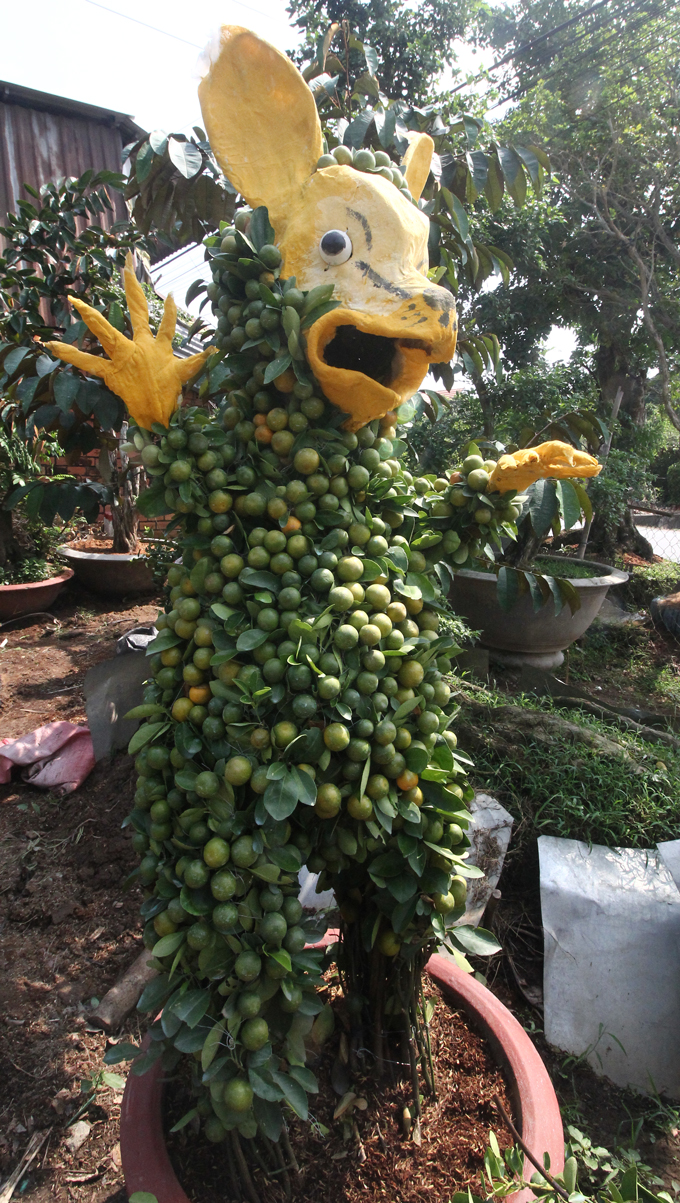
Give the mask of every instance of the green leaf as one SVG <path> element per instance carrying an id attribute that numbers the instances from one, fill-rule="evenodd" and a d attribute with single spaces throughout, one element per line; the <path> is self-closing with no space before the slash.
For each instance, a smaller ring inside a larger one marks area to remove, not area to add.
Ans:
<path id="1" fill-rule="evenodd" d="M 292 964 L 290 954 L 286 951 L 282 949 L 268 952 L 269 956 L 290 973 L 292 969 Z"/>
<path id="2" fill-rule="evenodd" d="M 405 756 L 407 768 L 413 772 L 419 774 L 426 768 L 429 761 L 429 754 L 425 749 L 417 748 L 410 748 L 406 750 Z"/>
<path id="3" fill-rule="evenodd" d="M 269 220 L 268 209 L 264 206 L 260 206 L 254 210 L 251 216 L 249 226 L 249 236 L 255 247 L 258 253 L 263 245 L 273 244 L 275 240 L 275 232 Z"/>
<path id="4" fill-rule="evenodd" d="M 520 587 L 519 582 L 521 574 L 518 570 L 503 565 L 499 570 L 497 581 L 497 597 L 499 605 L 504 612 L 509 612 L 515 604 L 520 594 Z"/>
<path id="5" fill-rule="evenodd" d="M 463 951 L 471 955 L 486 956 L 493 955 L 503 950 L 501 946 L 492 933 L 483 928 L 476 928 L 466 925 L 451 928 L 448 933 L 449 937 L 458 943 Z"/>
<path id="6" fill-rule="evenodd" d="M 238 652 L 249 652 L 259 647 L 267 641 L 268 636 L 266 632 L 258 628 L 254 628 L 241 633 L 237 639 L 236 648 Z"/>
<path id="7" fill-rule="evenodd" d="M 291 1077 L 295 1078 L 307 1093 L 319 1093 L 319 1088 L 318 1083 L 314 1074 L 309 1070 L 303 1067 L 297 1066 L 292 1066 L 290 1070 Z"/>
<path id="8" fill-rule="evenodd" d="M 212 1028 L 204 1042 L 201 1055 L 201 1062 L 203 1073 L 207 1070 L 212 1063 L 218 1051 L 226 1025 L 226 1019 L 220 1019 Z"/>
<path id="9" fill-rule="evenodd" d="M 169 136 L 167 147 L 169 157 L 174 165 L 185 179 L 190 179 L 200 171 L 203 160 L 200 149 L 191 142 L 180 142 Z"/>
<path id="10" fill-rule="evenodd" d="M 573 483 L 569 480 L 558 480 L 556 484 L 556 489 L 563 526 L 565 530 L 570 530 L 581 518 L 581 503 Z"/>
<path id="11" fill-rule="evenodd" d="M 285 872 L 290 873 L 299 873 L 301 866 L 301 855 L 298 849 L 292 845 L 288 845 L 280 848 L 269 848 L 268 853 L 269 859 L 277 866 Z"/>
<path id="12" fill-rule="evenodd" d="M 503 196 L 505 186 L 503 176 L 498 159 L 495 155 L 490 155 L 488 160 L 486 181 L 484 187 L 484 193 L 492 211 L 495 212 L 500 206 Z"/>
<path id="13" fill-rule="evenodd" d="M 563 578 L 556 578 L 556 582 L 563 600 L 569 605 L 572 616 L 581 608 L 581 598 L 578 591 L 570 580 Z"/>
<path id="14" fill-rule="evenodd" d="M 556 481 L 549 479 L 535 481 L 530 493 L 529 510 L 532 527 L 535 533 L 539 538 L 543 538 L 551 527 L 555 517 L 559 513 L 557 496 Z"/>
<path id="15" fill-rule="evenodd" d="M 139 720 L 157 716 L 167 713 L 166 708 L 159 704 L 149 703 L 144 703 L 134 707 L 123 716 L 123 720 Z"/>
<path id="16" fill-rule="evenodd" d="M 244 568 L 239 577 L 239 582 L 247 587 L 268 588 L 278 594 L 281 587 L 280 579 L 273 574 L 262 570 L 258 570 L 250 568 Z"/>
<path id="17" fill-rule="evenodd" d="M 157 941 L 153 948 L 153 956 L 157 958 L 172 954 L 181 946 L 185 938 L 185 933 L 182 929 L 173 933 L 169 934 Z"/>
<path id="18" fill-rule="evenodd" d="M 265 809 L 277 822 L 289 817 L 296 808 L 298 801 L 298 787 L 291 773 L 286 773 L 286 775 L 268 785 L 263 796 L 263 801 Z"/>
<path id="19" fill-rule="evenodd" d="M 370 559 L 363 559 L 363 571 L 361 579 L 370 582 L 382 574 L 382 572 L 379 564 Z"/>
<path id="20" fill-rule="evenodd" d="M 270 1074 L 262 1070 L 249 1067 L 248 1072 L 249 1081 L 254 1093 L 259 1099 L 263 1099 L 270 1102 L 277 1102 L 281 1100 L 283 1096 L 283 1092 L 281 1088 L 272 1081 Z"/>
<path id="21" fill-rule="evenodd" d="M 125 1079 L 120 1075 L 113 1073 L 104 1072 L 102 1075 L 102 1082 L 107 1086 L 115 1090 L 122 1090 L 125 1086 Z"/>
<path id="22" fill-rule="evenodd" d="M 293 766 L 290 771 L 292 779 L 298 791 L 298 801 L 308 806 L 313 806 L 316 800 L 316 786 L 313 779 L 310 774 Z M 286 868 L 282 864 L 281 868 Z"/>
<path id="23" fill-rule="evenodd" d="M 397 722 L 404 718 L 413 710 L 422 704 L 423 699 L 419 694 L 416 698 L 407 700 L 400 705 L 392 716 L 392 721 Z"/>
<path id="24" fill-rule="evenodd" d="M 166 729 L 169 724 L 164 722 L 157 722 L 155 723 L 146 723 L 139 727 L 129 742 L 127 751 L 129 755 L 135 755 L 148 743 L 152 741 L 161 731 Z"/>
<path id="25" fill-rule="evenodd" d="M 156 1195 L 146 1191 L 135 1191 L 129 1198 L 129 1203 L 158 1203 Z"/>
<path id="26" fill-rule="evenodd" d="M 198 1114 L 197 1108 L 193 1108 L 186 1113 L 181 1118 L 170 1130 L 171 1133 L 175 1133 L 181 1130 L 197 1116 Z M 150 1196 L 150 1198 L 155 1198 L 155 1196 Z"/>
<path id="27" fill-rule="evenodd" d="M 288 352 L 269 363 L 265 371 L 264 378 L 264 384 L 270 383 L 283 373 L 292 364 L 292 356 Z"/>
<path id="28" fill-rule="evenodd" d="M 167 629 L 160 632 L 153 641 L 148 644 L 145 653 L 148 656 L 161 653 L 183 642 L 180 636 L 170 629 Z"/>
<path id="29" fill-rule="evenodd" d="M 587 521 L 592 523 L 593 514 L 592 505 L 588 494 L 583 485 L 579 482 L 574 480 L 570 482 L 577 496 L 579 503 Z"/>
<path id="30" fill-rule="evenodd" d="M 104 1063 L 108 1065 L 117 1064 L 123 1061 L 131 1060 L 138 1056 L 140 1052 L 140 1048 L 127 1041 L 122 1041 L 107 1049 L 103 1058 Z"/>
<path id="31" fill-rule="evenodd" d="M 275 1083 L 279 1085 L 287 1102 L 298 1117 L 304 1121 L 308 1120 L 308 1103 L 305 1091 L 300 1084 L 288 1075 L 274 1070 L 271 1075 Z"/>
<path id="32" fill-rule="evenodd" d="M 256 1096 L 253 1102 L 253 1111 L 258 1124 L 270 1141 L 277 1142 L 283 1129 L 283 1118 L 280 1106 L 276 1103 L 264 1100 Z"/>
<path id="33" fill-rule="evenodd" d="M 167 975 L 162 975 L 151 980 L 144 989 L 140 998 L 137 1004 L 137 1009 L 144 1013 L 148 1012 L 157 1011 L 170 993 L 172 988 Z"/>
<path id="34" fill-rule="evenodd" d="M 170 1005 L 173 1013 L 191 1028 L 195 1028 L 205 1014 L 210 1004 L 211 998 L 210 992 L 206 989 L 196 989 L 188 991 Z"/>

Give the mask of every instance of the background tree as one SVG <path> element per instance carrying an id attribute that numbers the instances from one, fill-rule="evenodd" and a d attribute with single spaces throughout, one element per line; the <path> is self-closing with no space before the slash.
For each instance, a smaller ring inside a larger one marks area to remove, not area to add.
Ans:
<path id="1" fill-rule="evenodd" d="M 36 470 L 4 497 L 4 516 L 0 524 L 0 566 L 17 554 L 11 523 L 11 510 L 21 502 L 28 516 L 50 526 L 57 515 L 67 522 L 78 509 L 91 521 L 96 519 L 101 503 L 111 501 L 115 551 L 132 551 L 137 541 L 137 516 L 134 503 L 139 490 L 141 473 L 119 455 L 119 436 L 125 432 L 125 411 L 121 401 L 100 382 L 88 377 L 50 357 L 41 344 L 58 334 L 96 354 L 101 352 L 68 300 L 75 295 L 104 313 L 116 328 L 125 331 L 128 321 L 122 291 L 115 279 L 128 251 L 143 245 L 141 233 L 130 223 L 116 223 L 106 231 L 97 222 L 98 215 L 112 207 L 107 189 L 124 187 L 124 177 L 113 172 L 88 170 L 77 180 L 67 179 L 47 184 L 38 192 L 26 186 L 36 202 L 17 200 L 18 213 L 9 215 L 3 233 L 7 247 L 0 261 L 0 393 L 3 401 L 0 415 L 7 437 L 21 440 L 29 449 L 48 446 L 55 464 L 57 456 L 73 463 L 83 454 L 99 449 L 99 481 L 79 482 L 69 474 L 45 475 Z"/>

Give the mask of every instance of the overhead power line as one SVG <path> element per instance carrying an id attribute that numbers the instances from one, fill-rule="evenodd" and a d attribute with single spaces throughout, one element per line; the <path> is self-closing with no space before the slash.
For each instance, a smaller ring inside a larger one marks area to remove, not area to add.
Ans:
<path id="1" fill-rule="evenodd" d="M 171 32 L 152 25 L 100 3 L 99 0 L 85 0 L 85 2 L 110 14 L 129 21 L 142 27 L 191 47 L 199 51 L 203 51 L 204 46 L 191 42 L 184 38 Z M 264 12 L 246 3 L 242 0 L 231 0 L 231 2 L 243 8 L 267 19 L 271 19 L 271 15 Z"/>

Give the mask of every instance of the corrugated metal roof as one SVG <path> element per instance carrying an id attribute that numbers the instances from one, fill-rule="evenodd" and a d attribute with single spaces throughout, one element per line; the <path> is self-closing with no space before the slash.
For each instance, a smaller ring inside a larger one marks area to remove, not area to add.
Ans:
<path id="1" fill-rule="evenodd" d="M 127 115 L 0 81 L 0 224 L 4 223 L 7 213 L 15 210 L 15 198 L 29 198 L 22 187 L 25 182 L 37 189 L 46 182 L 64 176 L 79 176 L 87 169 L 120 171 L 122 147 L 145 132 Z M 114 221 L 126 219 L 127 213 L 121 193 L 111 192 L 114 213 L 101 215 L 101 224 L 107 227 Z"/>

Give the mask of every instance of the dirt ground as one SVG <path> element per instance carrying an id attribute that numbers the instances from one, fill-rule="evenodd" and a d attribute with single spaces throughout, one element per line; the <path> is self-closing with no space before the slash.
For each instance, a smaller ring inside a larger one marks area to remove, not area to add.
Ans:
<path id="1" fill-rule="evenodd" d="M 40 1154 L 16 1191 L 15 1198 L 96 1203 L 124 1200 L 118 1141 L 118 1118 L 122 1090 L 100 1085 L 80 1118 L 91 1127 L 80 1150 L 68 1150 L 66 1127 L 93 1092 L 81 1093 L 81 1082 L 100 1072 L 107 1038 L 88 1026 L 87 1015 L 94 999 L 100 999 L 141 949 L 140 892 L 136 887 L 124 893 L 122 886 L 136 859 L 120 828 L 134 793 L 131 758 L 120 756 L 112 764 L 101 763 L 75 795 L 59 800 L 22 783 L 0 786 L 0 1071 L 0 1182 L 15 1168 L 33 1131 L 50 1132 Z M 86 723 L 82 689 L 85 673 L 92 665 L 115 654 L 115 640 L 133 626 L 152 621 L 158 612 L 153 600 L 111 602 L 80 591 L 65 591 L 52 611 L 55 620 L 10 624 L 0 634 L 7 642 L 0 652 L 0 736 L 12 739 L 54 719 Z M 125 1029 L 139 1037 L 135 1016 Z"/>
<path id="2" fill-rule="evenodd" d="M 17 782 L 0 789 L 0 1182 L 17 1166 L 34 1130 L 48 1134 L 36 1161 L 20 1181 L 14 1197 L 42 1203 L 125 1203 L 117 1129 L 123 1085 L 80 1088 L 100 1072 L 108 1038 L 88 1025 L 88 1012 L 141 951 L 140 890 L 122 888 L 135 859 L 121 825 L 134 793 L 132 761 L 125 755 L 98 765 L 81 789 L 62 801 Z M 114 654 L 115 640 L 130 627 L 153 619 L 158 609 L 152 600 L 109 603 L 92 595 L 66 590 L 53 609 L 54 619 L 0 629 L 0 679 L 0 737 L 13 738 L 55 718 L 85 723 L 82 683 L 88 667 Z M 540 1010 L 527 1006 L 507 965 L 501 958 L 489 977 L 491 988 L 512 1008 L 537 1041 L 560 1095 L 566 1119 L 608 1148 L 630 1143 L 631 1125 L 639 1115 L 644 1119 L 637 1146 L 642 1156 L 671 1190 L 680 1173 L 679 1111 L 649 1103 L 608 1085 L 583 1066 L 571 1066 L 542 1040 Z M 77 1118 L 90 1126 L 81 1148 L 70 1150 L 68 1128 Z M 141 1036 L 135 1014 L 115 1038 Z M 540 975 L 540 940 L 535 941 L 534 968 Z"/>

